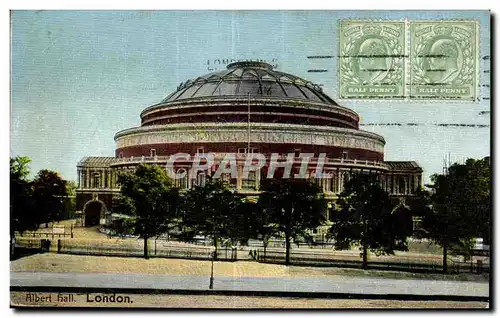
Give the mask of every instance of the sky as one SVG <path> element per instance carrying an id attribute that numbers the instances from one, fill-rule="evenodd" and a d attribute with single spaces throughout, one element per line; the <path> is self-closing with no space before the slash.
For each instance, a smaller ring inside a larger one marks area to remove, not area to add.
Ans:
<path id="1" fill-rule="evenodd" d="M 76 180 L 76 165 L 84 156 L 114 156 L 114 134 L 121 130 L 140 125 L 139 112 L 170 94 L 182 82 L 210 72 L 216 59 L 262 59 L 277 64 L 278 70 L 296 75 L 322 85 L 324 91 L 339 103 L 360 113 L 362 129 L 380 134 L 386 139 L 385 160 L 415 160 L 423 167 L 425 183 L 431 174 L 442 172 L 443 158 L 449 155 L 452 162 L 490 155 L 490 114 L 489 88 L 481 87 L 482 100 L 478 102 L 459 102 L 441 101 L 427 102 L 338 100 L 338 86 L 338 21 L 342 19 L 429 20 L 478 20 L 480 24 L 480 56 L 490 56 L 490 20 L 489 11 L 463 11 L 13 11 L 11 15 L 11 67 L 10 156 L 30 156 L 32 173 L 42 169 L 57 170 L 67 179 Z M 481 85 L 489 85 L 489 60 L 481 60 Z M 334 55 L 333 59 L 307 59 L 315 55 Z M 310 73 L 308 69 L 327 69 L 322 73 Z M 482 126 L 444 126 L 439 124 L 461 124 Z M 401 126 L 379 125 L 399 122 Z"/>

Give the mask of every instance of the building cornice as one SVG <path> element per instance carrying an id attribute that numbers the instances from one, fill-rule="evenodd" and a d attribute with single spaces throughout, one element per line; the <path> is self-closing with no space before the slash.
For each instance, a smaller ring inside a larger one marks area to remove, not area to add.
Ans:
<path id="1" fill-rule="evenodd" d="M 235 142 L 267 143 L 320 145 L 336 147 L 363 149 L 383 153 L 385 142 L 383 137 L 374 133 L 352 129 L 335 127 L 268 123 L 251 123 L 249 128 L 248 123 L 190 123 L 188 124 L 174 124 L 154 126 L 145 126 L 132 128 L 118 132 L 115 136 L 116 148 L 120 148 L 150 144 L 173 143 L 205 143 L 224 142 L 228 143 Z"/>
<path id="2" fill-rule="evenodd" d="M 166 103 L 161 103 L 150 106 L 143 110 L 140 115 L 141 119 L 145 116 L 150 115 L 165 110 L 206 106 L 213 104 L 220 106 L 247 106 L 249 101 L 251 106 L 263 105 L 276 106 L 281 106 L 302 108 L 313 109 L 337 113 L 350 117 L 359 122 L 359 115 L 354 111 L 344 106 L 328 104 L 319 102 L 309 101 L 291 98 L 250 98 L 250 102 L 245 95 L 238 98 L 233 97 L 235 96 L 227 97 L 218 96 L 216 97 L 206 97 L 189 99 Z"/>

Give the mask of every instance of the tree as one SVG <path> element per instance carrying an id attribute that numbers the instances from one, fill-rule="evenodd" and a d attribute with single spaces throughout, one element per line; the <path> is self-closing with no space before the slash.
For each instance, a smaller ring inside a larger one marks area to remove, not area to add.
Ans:
<path id="1" fill-rule="evenodd" d="M 231 243 L 235 244 L 238 242 L 242 245 L 247 245 L 249 239 L 257 238 L 259 231 L 259 226 L 258 221 L 260 217 L 260 211 L 259 207 L 256 203 L 246 200 L 241 199 L 237 204 L 232 216 L 231 221 L 232 225 L 228 230 L 228 237 Z"/>
<path id="2" fill-rule="evenodd" d="M 134 216 L 131 222 L 134 233 L 144 240 L 144 258 L 148 259 L 148 239 L 168 232 L 175 223 L 177 209 L 179 202 L 179 194 L 178 189 L 173 186 L 165 171 L 158 166 L 150 165 L 138 165 L 134 172 L 123 173 L 118 176 L 118 182 L 121 186 L 121 200 L 122 212 Z"/>
<path id="3" fill-rule="evenodd" d="M 268 215 L 269 219 L 264 219 L 261 224 L 269 223 L 274 224 L 274 231 L 284 233 L 285 237 L 286 256 L 285 261 L 286 265 L 290 265 L 290 251 L 291 239 L 295 240 L 300 236 L 309 237 L 308 231 L 312 230 L 324 223 L 325 219 L 326 200 L 323 193 L 318 185 L 307 180 L 297 179 L 273 179 L 267 180 L 262 184 L 260 197 L 258 203 L 262 207 L 264 215 Z M 271 231 L 273 227 L 267 227 L 265 231 Z"/>
<path id="4" fill-rule="evenodd" d="M 430 201 L 433 208 L 423 217 L 422 224 L 427 236 L 443 248 L 443 272 L 447 273 L 448 269 L 447 262 L 447 255 L 450 250 L 471 250 L 473 237 L 482 236 L 488 241 L 491 237 L 491 196 L 490 192 L 491 182 L 491 171 L 489 160 L 487 158 L 480 160 L 468 159 L 464 165 L 456 163 L 449 167 L 445 175 L 431 175 L 431 187 Z"/>
<path id="5" fill-rule="evenodd" d="M 72 197 L 76 196 L 76 192 L 77 186 L 76 182 L 72 180 L 68 180 L 67 182 L 66 180 L 66 189 L 67 195 Z"/>
<path id="6" fill-rule="evenodd" d="M 10 158 L 10 176 L 11 180 L 27 180 L 30 171 L 29 168 L 29 164 L 31 163 L 31 159 L 28 157 L 18 156 L 14 158 Z"/>
<path id="7" fill-rule="evenodd" d="M 30 158 L 17 156 L 19 157 L 10 158 L 10 231 L 11 253 L 13 253 L 16 232 L 23 233 L 24 231 L 37 229 L 39 225 L 39 214 L 37 214 L 34 208 L 32 197 L 33 191 L 31 183 L 28 179 Z"/>
<path id="8" fill-rule="evenodd" d="M 211 237 L 215 248 L 215 255 L 217 255 L 217 249 L 221 239 L 237 240 L 240 236 L 238 229 L 235 225 L 238 219 L 236 212 L 241 203 L 241 196 L 231 191 L 223 181 L 213 179 L 208 176 L 203 186 L 196 186 L 187 191 L 184 196 L 182 207 L 182 239 L 188 241 L 198 234 L 207 237 Z"/>
<path id="9" fill-rule="evenodd" d="M 61 178 L 57 172 L 45 169 L 38 172 L 33 181 L 33 199 L 39 214 L 41 223 L 47 223 L 60 220 L 67 214 L 64 210 L 65 206 L 62 201 L 67 197 L 66 186 L 67 182 Z"/>
<path id="10" fill-rule="evenodd" d="M 377 254 L 394 254 L 395 249 L 405 250 L 407 247 L 405 233 L 398 233 L 395 231 L 394 218 L 391 214 L 392 208 L 388 194 L 382 189 L 377 175 L 371 174 L 359 174 L 353 176 L 350 180 L 345 183 L 344 190 L 339 196 L 338 202 L 339 210 L 331 218 L 333 224 L 329 231 L 328 236 L 334 239 L 336 249 L 349 249 L 354 245 L 359 245 L 362 250 L 362 267 L 367 269 L 367 257 L 368 249 Z"/>

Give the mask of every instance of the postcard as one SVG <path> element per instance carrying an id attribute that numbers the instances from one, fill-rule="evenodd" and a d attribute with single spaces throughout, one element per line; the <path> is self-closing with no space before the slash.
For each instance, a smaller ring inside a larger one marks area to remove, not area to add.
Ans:
<path id="1" fill-rule="evenodd" d="M 492 231 L 491 102 L 490 98 L 491 12 L 468 10 L 418 11 L 336 10 L 294 11 L 279 10 L 145 11 L 12 10 L 11 14 L 10 223 L 10 305 L 15 308 L 205 308 L 258 309 L 473 308 L 489 309 Z"/>

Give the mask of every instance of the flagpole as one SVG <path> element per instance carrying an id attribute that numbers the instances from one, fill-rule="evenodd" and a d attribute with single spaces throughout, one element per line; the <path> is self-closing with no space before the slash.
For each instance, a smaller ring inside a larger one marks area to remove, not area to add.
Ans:
<path id="1" fill-rule="evenodd" d="M 247 150 L 247 154 L 250 153 L 250 131 L 251 127 L 250 122 L 250 91 L 248 94 L 248 133 L 248 139 Z"/>

